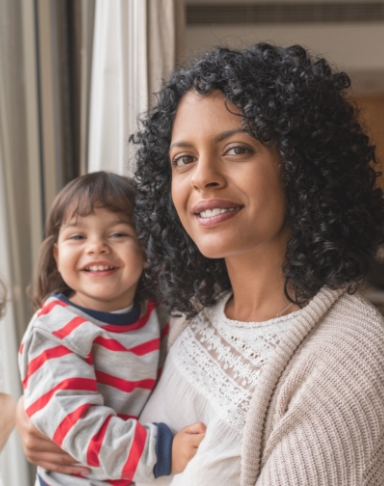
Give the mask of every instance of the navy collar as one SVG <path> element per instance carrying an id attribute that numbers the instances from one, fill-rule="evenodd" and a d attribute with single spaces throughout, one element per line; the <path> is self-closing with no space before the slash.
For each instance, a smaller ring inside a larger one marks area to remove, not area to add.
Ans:
<path id="1" fill-rule="evenodd" d="M 135 299 L 132 309 L 128 312 L 119 314 L 107 312 L 103 312 L 90 309 L 75 304 L 68 299 L 65 295 L 60 293 L 61 294 L 52 294 L 51 296 L 56 298 L 75 308 L 76 308 L 87 314 L 91 317 L 107 324 L 120 325 L 128 325 L 133 324 L 139 319 L 141 310 L 139 302 Z"/>

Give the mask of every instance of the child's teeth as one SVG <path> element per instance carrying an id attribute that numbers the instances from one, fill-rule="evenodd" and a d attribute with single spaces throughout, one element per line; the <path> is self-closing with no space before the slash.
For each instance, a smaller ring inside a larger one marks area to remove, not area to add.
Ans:
<path id="1" fill-rule="evenodd" d="M 104 271 L 114 268 L 109 266 L 94 265 L 89 267 L 88 267 L 90 271 Z"/>

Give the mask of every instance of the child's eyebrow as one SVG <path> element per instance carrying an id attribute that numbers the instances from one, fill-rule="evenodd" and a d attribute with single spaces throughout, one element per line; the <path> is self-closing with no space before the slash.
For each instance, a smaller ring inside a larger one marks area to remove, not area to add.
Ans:
<path id="1" fill-rule="evenodd" d="M 107 225 L 110 226 L 115 226 L 121 224 L 125 224 L 133 227 L 133 223 L 128 220 L 118 219 L 112 221 Z M 64 224 L 63 227 L 65 228 L 78 227 L 82 227 L 86 226 L 85 224 L 78 221 L 72 221 L 74 222 L 69 222 Z"/>
<path id="2" fill-rule="evenodd" d="M 63 228 L 69 228 L 73 227 L 84 226 L 83 224 L 77 221 L 75 221 L 73 222 L 64 223 L 63 225 Z"/>
<path id="3" fill-rule="evenodd" d="M 128 220 L 117 219 L 117 220 L 110 222 L 109 226 L 114 226 L 120 224 L 125 224 L 133 227 L 133 223 Z"/>

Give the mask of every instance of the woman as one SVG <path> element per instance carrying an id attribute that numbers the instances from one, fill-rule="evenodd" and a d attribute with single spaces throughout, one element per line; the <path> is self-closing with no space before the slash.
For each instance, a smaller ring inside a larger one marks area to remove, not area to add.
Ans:
<path id="1" fill-rule="evenodd" d="M 259 44 L 245 50 L 216 49 L 188 67 L 177 72 L 163 88 L 156 107 L 149 113 L 135 141 L 139 144 L 137 174 L 141 190 L 138 205 L 138 227 L 146 244 L 148 263 L 147 279 L 155 296 L 190 319 L 181 326 L 173 325 L 172 343 L 161 378 L 140 420 L 164 421 L 175 430 L 192 421 L 201 420 L 207 424 L 207 436 L 182 475 L 152 482 L 157 485 L 243 485 L 272 486 L 305 485 L 372 486 L 384 482 L 384 329 L 382 317 L 355 292 L 364 277 L 378 244 L 383 241 L 384 207 L 381 190 L 375 186 L 374 150 L 356 119 L 357 112 L 343 94 L 350 83 L 345 73 L 333 73 L 325 60 L 312 58 L 299 46 L 285 48 Z M 72 461 L 34 432 L 28 433 L 29 425 L 22 425 L 22 435 L 28 438 L 27 454 L 32 461 L 69 472 L 82 472 L 70 465 Z M 31 447 L 41 450 L 34 456 Z"/>

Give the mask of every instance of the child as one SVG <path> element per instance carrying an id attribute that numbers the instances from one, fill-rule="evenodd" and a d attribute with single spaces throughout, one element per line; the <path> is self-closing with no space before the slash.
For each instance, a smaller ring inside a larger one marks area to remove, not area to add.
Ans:
<path id="1" fill-rule="evenodd" d="M 38 429 L 90 470 L 90 475 L 77 477 L 52 472 L 38 467 L 40 485 L 58 486 L 67 485 L 128 485 L 134 481 L 147 482 L 156 477 L 182 471 L 204 437 L 205 425 L 197 424 L 184 428 L 174 436 L 168 426 L 162 423 L 141 425 L 137 419 L 155 384 L 159 371 L 161 344 L 168 328 L 159 309 L 145 300 L 140 278 L 143 270 L 143 255 L 133 224 L 135 185 L 128 178 L 106 172 L 98 172 L 79 177 L 67 185 L 56 197 L 48 217 L 46 238 L 41 247 L 35 303 L 42 306 L 32 319 L 21 344 L 19 362 L 24 390 L 26 412 Z"/>

